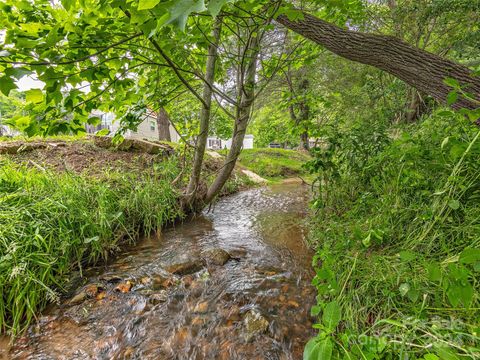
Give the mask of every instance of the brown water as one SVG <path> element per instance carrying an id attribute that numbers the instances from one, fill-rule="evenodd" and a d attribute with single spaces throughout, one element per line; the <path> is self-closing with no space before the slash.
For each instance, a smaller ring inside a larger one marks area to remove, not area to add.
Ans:
<path id="1" fill-rule="evenodd" d="M 160 237 L 147 239 L 123 253 L 107 267 L 93 269 L 89 272 L 87 286 L 77 292 L 88 295 L 73 306 L 70 299 L 48 309 L 37 325 L 33 326 L 24 337 L 17 341 L 10 354 L 12 359 L 301 359 L 304 344 L 312 334 L 309 310 L 314 300 L 314 292 L 310 285 L 311 273 L 310 260 L 312 255 L 305 245 L 302 223 L 307 207 L 307 190 L 299 184 L 289 184 L 245 191 L 220 200 L 212 210 L 193 220 L 166 230 Z M 189 275 L 172 275 L 165 270 L 169 265 L 188 260 L 200 263 L 201 253 L 218 247 L 227 251 L 234 257 L 223 265 L 205 264 L 200 270 Z"/>

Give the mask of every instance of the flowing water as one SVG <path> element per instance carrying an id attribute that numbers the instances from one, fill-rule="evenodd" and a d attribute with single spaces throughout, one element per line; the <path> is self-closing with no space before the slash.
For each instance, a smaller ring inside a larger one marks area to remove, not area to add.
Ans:
<path id="1" fill-rule="evenodd" d="M 38 322 L 11 349 L 9 357 L 19 359 L 301 359 L 304 344 L 312 335 L 311 320 L 309 310 L 314 300 L 314 292 L 310 285 L 311 274 L 311 253 L 305 244 L 302 223 L 306 213 L 308 197 L 306 188 L 298 184 L 282 185 L 248 190 L 220 200 L 214 208 L 195 219 L 165 230 L 161 235 L 146 239 L 121 254 L 107 266 L 89 271 L 87 284 L 78 290 L 76 296 L 48 309 Z M 212 249 L 224 249 L 232 257 L 223 265 L 201 260 L 203 254 Z M 165 269 L 178 269 L 175 264 L 183 264 L 182 275 L 173 275 Z"/>

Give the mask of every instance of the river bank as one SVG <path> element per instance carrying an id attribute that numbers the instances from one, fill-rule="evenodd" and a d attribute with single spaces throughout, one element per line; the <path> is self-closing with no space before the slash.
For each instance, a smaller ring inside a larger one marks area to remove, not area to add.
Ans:
<path id="1" fill-rule="evenodd" d="M 15 142 L 2 143 L 0 183 L 0 217 L 2 224 L 0 231 L 0 254 L 3 266 L 0 270 L 0 288 L 3 300 L 0 310 L 0 328 L 3 333 L 19 334 L 47 304 L 58 301 L 71 287 L 73 273 L 81 274 L 83 268 L 87 265 L 107 260 L 125 245 L 134 243 L 141 235 L 158 231 L 167 224 L 184 216 L 179 203 L 179 198 L 189 172 L 186 166 L 188 155 L 179 149 L 175 152 L 170 145 L 162 145 L 161 151 L 123 150 L 98 147 L 91 139 L 66 141 L 56 139 L 51 141 Z M 236 171 L 223 192 L 229 193 L 252 184 L 246 176 Z M 206 173 L 213 172 L 221 166 L 221 160 L 208 157 L 204 169 Z"/>
<path id="2" fill-rule="evenodd" d="M 150 153 L 136 149 L 115 149 L 100 147 L 88 139 L 69 141 L 55 139 L 40 142 L 16 143 L 14 151 L 4 151 L 0 156 L 2 171 L 0 175 L 0 187 L 1 197 L 0 216 L 4 225 L 0 231 L 0 255 L 5 265 L 0 272 L 2 293 L 4 306 L 0 310 L 0 327 L 4 333 L 18 334 L 37 318 L 38 314 L 49 304 L 60 302 L 77 290 L 89 265 L 97 263 L 103 264 L 127 246 L 134 244 L 142 234 L 156 233 L 175 219 L 181 219 L 184 215 L 179 205 L 179 196 L 188 178 L 188 154 L 181 149 L 173 149 L 170 144 L 164 144 L 166 151 Z M 224 190 L 223 195 L 254 186 L 255 182 L 239 168 L 229 181 Z M 221 166 L 222 158 L 207 155 L 204 172 L 213 174 Z"/>

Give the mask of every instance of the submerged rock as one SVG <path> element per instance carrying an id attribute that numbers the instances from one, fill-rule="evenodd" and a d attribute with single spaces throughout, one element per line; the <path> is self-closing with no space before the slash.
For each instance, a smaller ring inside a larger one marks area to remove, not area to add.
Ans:
<path id="1" fill-rule="evenodd" d="M 151 279 L 152 283 L 151 281 L 152 288 L 156 290 L 159 289 L 167 288 L 175 284 L 175 279 L 168 275 L 159 274 L 155 274 Z"/>
<path id="2" fill-rule="evenodd" d="M 268 320 L 259 312 L 256 310 L 251 310 L 246 313 L 244 320 L 246 331 L 245 338 L 248 343 L 251 339 L 255 336 L 266 332 L 268 328 L 269 324 Z"/>
<path id="3" fill-rule="evenodd" d="M 166 290 L 162 290 L 162 291 L 153 294 L 149 297 L 149 301 L 152 305 L 156 305 L 163 302 L 166 302 L 168 298 L 167 292 Z"/>
<path id="4" fill-rule="evenodd" d="M 204 263 L 203 259 L 197 258 L 199 259 L 186 259 L 180 260 L 166 267 L 167 271 L 173 274 L 182 275 L 188 275 L 199 271 L 204 267 Z"/>
<path id="5" fill-rule="evenodd" d="M 198 313 L 206 313 L 208 310 L 208 306 L 209 306 L 208 302 L 204 301 L 197 304 L 194 309 L 193 312 Z"/>
<path id="6" fill-rule="evenodd" d="M 202 255 L 203 257 L 207 263 L 217 265 L 224 265 L 231 257 L 231 255 L 226 251 L 220 248 L 216 248 L 205 251 Z"/>
<path id="7" fill-rule="evenodd" d="M 98 294 L 104 291 L 104 289 L 101 285 L 97 284 L 89 284 L 81 289 L 68 303 L 71 305 L 76 305 L 84 301 L 89 298 L 93 298 L 97 296 L 97 294 Z"/>

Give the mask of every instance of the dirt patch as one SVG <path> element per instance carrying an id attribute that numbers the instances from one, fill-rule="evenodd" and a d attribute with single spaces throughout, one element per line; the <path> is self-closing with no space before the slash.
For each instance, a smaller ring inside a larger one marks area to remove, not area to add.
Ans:
<path id="1" fill-rule="evenodd" d="M 0 156 L 11 160 L 16 163 L 39 168 L 61 172 L 87 173 L 93 175 L 109 170 L 135 171 L 143 171 L 147 169 L 152 169 L 154 163 L 162 161 L 163 157 L 162 155 L 149 154 L 134 150 L 124 151 L 101 148 L 93 144 L 91 140 L 70 142 L 64 143 L 60 146 L 47 142 L 40 143 L 44 146 L 37 146 L 26 151 L 22 151 L 12 154 L 4 154 Z"/>

